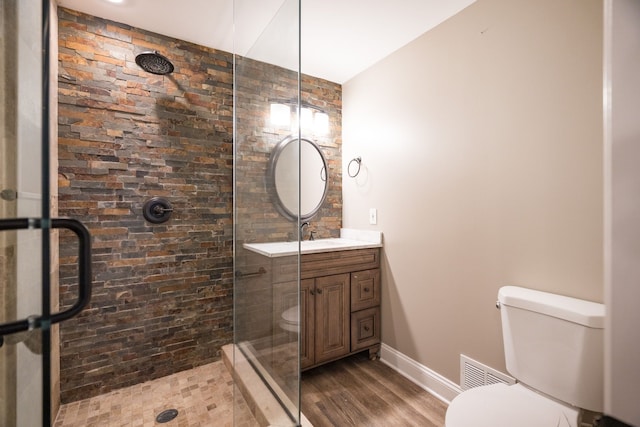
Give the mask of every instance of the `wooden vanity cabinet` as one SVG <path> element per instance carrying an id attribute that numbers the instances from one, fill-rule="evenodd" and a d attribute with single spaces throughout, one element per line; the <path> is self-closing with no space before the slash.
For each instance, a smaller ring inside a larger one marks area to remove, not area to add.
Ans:
<path id="1" fill-rule="evenodd" d="M 381 325 L 380 320 L 381 284 L 380 275 L 380 248 L 356 249 L 304 254 L 298 259 L 298 255 L 270 257 L 250 250 L 244 252 L 241 270 L 235 273 L 239 284 L 233 297 L 252 314 L 236 324 L 236 329 L 243 339 L 258 347 L 274 349 L 270 363 L 277 365 L 285 353 L 294 359 L 298 352 L 297 334 L 300 333 L 300 368 L 304 370 L 368 349 L 370 357 L 376 357 L 380 348 Z M 300 313 L 300 324 L 297 319 L 298 309 Z M 298 273 L 300 273 L 300 287 L 298 287 Z"/>
<path id="2" fill-rule="evenodd" d="M 301 369 L 305 369 L 364 350 L 369 349 L 370 356 L 374 357 L 380 349 L 380 290 L 379 249 L 373 248 L 302 255 L 300 299 L 301 309 Z"/>

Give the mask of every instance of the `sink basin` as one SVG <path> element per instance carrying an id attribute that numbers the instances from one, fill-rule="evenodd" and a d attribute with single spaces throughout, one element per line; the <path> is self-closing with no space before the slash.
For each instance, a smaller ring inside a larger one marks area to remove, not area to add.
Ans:
<path id="1" fill-rule="evenodd" d="M 328 248 L 336 246 L 342 246 L 347 245 L 350 241 L 346 239 L 338 238 L 328 239 L 308 240 L 300 242 L 303 250 L 306 248 L 310 249 L 315 248 Z"/>
<path id="2" fill-rule="evenodd" d="M 284 242 L 252 243 L 242 245 L 247 249 L 269 257 L 275 257 L 297 255 L 299 246 L 302 254 L 356 249 L 378 247 L 383 246 L 379 243 L 375 242 L 340 238 L 331 238 L 329 239 L 307 240 L 300 242 L 296 241 Z"/>

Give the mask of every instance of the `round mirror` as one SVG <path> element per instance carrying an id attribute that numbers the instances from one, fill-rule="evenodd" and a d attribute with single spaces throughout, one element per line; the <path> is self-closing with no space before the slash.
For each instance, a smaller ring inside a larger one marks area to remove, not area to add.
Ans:
<path id="1" fill-rule="evenodd" d="M 327 191 L 327 168 L 326 161 L 320 149 L 316 143 L 308 139 L 289 136 L 276 145 L 271 155 L 269 163 L 269 177 L 275 205 L 279 212 L 288 219 L 294 220 L 298 218 L 298 173 L 300 170 L 300 218 L 304 220 L 309 218 L 316 214 L 324 201 Z M 297 166 L 300 159 L 300 167 Z"/>

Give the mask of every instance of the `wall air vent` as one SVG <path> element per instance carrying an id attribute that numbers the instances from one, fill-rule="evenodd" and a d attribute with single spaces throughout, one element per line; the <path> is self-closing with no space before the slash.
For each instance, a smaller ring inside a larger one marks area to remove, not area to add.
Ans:
<path id="1" fill-rule="evenodd" d="M 502 383 L 510 385 L 515 384 L 516 380 L 513 378 L 490 367 L 461 354 L 460 357 L 460 385 L 463 390 L 481 386 Z"/>

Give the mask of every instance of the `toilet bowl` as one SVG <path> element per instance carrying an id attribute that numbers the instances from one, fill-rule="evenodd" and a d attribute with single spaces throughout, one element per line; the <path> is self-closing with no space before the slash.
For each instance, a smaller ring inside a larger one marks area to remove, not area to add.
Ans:
<path id="1" fill-rule="evenodd" d="M 446 414 L 445 427 L 578 427 L 579 410 L 552 400 L 520 384 L 508 385 L 502 383 L 470 389 L 460 394 L 451 403 Z"/>
<path id="2" fill-rule="evenodd" d="M 514 286 L 506 286 L 499 289 L 497 306 L 500 310 L 506 369 L 519 382 L 513 385 L 497 384 L 477 387 L 466 390 L 453 399 L 446 412 L 445 427 L 577 427 L 586 410 L 592 413 L 603 412 L 603 336 L 605 308 L 603 304 Z"/>
<path id="3" fill-rule="evenodd" d="M 298 306 L 296 305 L 284 311 L 281 315 L 279 323 L 280 328 L 286 331 L 291 332 L 297 333 L 299 331 Z"/>

